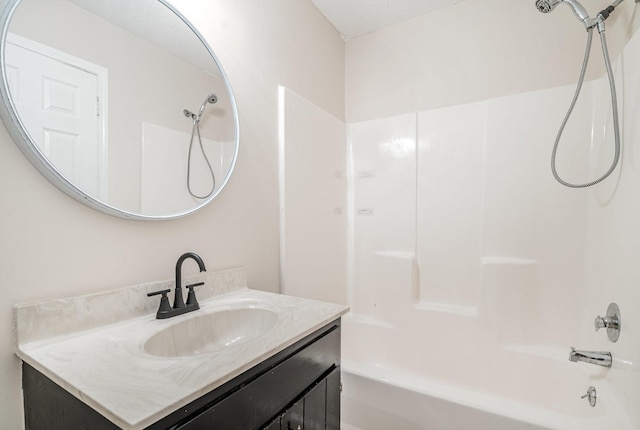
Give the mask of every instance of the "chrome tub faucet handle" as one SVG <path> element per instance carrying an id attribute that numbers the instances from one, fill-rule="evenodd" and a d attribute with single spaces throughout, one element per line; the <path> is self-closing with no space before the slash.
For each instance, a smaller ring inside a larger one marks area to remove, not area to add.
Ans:
<path id="1" fill-rule="evenodd" d="M 603 317 L 599 316 L 594 320 L 594 326 L 596 331 L 602 328 L 606 328 L 608 337 L 612 342 L 616 342 L 619 338 L 621 326 L 621 319 L 619 307 L 615 303 L 611 303 L 608 307 L 606 316 Z"/>

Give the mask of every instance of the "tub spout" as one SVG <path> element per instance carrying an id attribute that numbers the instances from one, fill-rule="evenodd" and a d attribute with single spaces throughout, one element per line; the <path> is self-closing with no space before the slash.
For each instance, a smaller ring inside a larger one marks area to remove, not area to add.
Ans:
<path id="1" fill-rule="evenodd" d="M 577 350 L 573 347 L 571 347 L 571 351 L 569 355 L 569 360 L 573 362 L 584 362 L 594 364 L 605 367 L 610 368 L 612 365 L 612 356 L 610 352 L 601 352 L 585 351 Z"/>

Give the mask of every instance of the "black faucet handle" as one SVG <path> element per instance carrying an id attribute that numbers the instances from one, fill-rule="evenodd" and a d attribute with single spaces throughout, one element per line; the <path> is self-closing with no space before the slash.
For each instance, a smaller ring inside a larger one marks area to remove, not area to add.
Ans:
<path id="1" fill-rule="evenodd" d="M 157 295 L 162 294 L 166 296 L 170 291 L 170 289 L 163 289 L 165 290 L 161 290 L 153 292 L 148 293 L 147 296 L 149 297 Z"/>
<path id="2" fill-rule="evenodd" d="M 171 306 L 167 295 L 170 291 L 170 289 L 166 289 L 148 293 L 147 296 L 149 297 L 157 295 L 162 295 L 160 302 L 159 308 L 157 312 L 157 317 L 160 317 L 160 315 L 167 312 L 171 310 Z"/>
<path id="3" fill-rule="evenodd" d="M 185 286 L 188 290 L 188 294 L 186 304 L 188 306 L 193 306 L 199 309 L 199 305 L 197 301 L 194 289 L 196 287 L 201 286 L 205 284 L 204 282 L 200 282 L 198 283 L 192 284 Z"/>

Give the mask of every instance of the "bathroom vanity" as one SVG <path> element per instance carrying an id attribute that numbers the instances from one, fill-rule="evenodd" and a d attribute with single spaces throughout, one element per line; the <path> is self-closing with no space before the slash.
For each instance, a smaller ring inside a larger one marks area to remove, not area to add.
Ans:
<path id="1" fill-rule="evenodd" d="M 94 295 L 15 307 L 17 354 L 23 361 L 23 382 L 26 430 L 89 429 L 93 430 L 228 429 L 338 430 L 340 417 L 340 317 L 349 310 L 343 306 L 246 289 L 242 268 L 197 276 L 190 281 L 206 282 L 199 291 L 201 307 L 198 311 L 167 320 L 155 320 L 157 301 L 146 297 L 146 293 L 167 285 L 158 282 Z M 128 302 L 132 305 L 111 315 L 103 310 Z M 219 335 L 211 337 L 200 333 L 203 322 Z"/>

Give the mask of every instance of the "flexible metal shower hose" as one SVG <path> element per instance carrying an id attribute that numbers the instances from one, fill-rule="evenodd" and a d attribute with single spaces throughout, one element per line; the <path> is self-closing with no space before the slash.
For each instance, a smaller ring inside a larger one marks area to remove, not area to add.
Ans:
<path id="1" fill-rule="evenodd" d="M 192 114 L 193 125 L 190 142 L 188 153 L 187 174 L 187 186 L 189 194 L 193 197 L 199 199 L 205 199 L 212 195 L 215 189 L 216 184 L 216 180 L 215 175 L 204 148 L 203 145 L 200 133 L 199 120 L 199 116 Z M 191 161 L 191 155 L 193 144 L 194 136 L 197 133 L 198 140 L 201 151 L 207 164 L 212 178 L 212 182 L 211 191 L 207 194 L 203 196 L 196 195 L 192 190 L 190 185 Z"/>
<path id="2" fill-rule="evenodd" d="M 610 167 L 602 176 L 595 180 L 584 184 L 574 184 L 564 181 L 559 175 L 556 168 L 556 154 L 561 137 L 568 120 L 571 115 L 579 96 L 585 76 L 589 58 L 593 35 L 593 29 L 592 27 L 587 30 L 588 34 L 586 51 L 579 79 L 574 96 L 568 111 L 561 124 L 554 143 L 551 160 L 551 167 L 553 175 L 558 182 L 565 186 L 573 188 L 586 188 L 598 184 L 608 177 L 615 170 L 620 158 L 621 149 L 617 98 L 613 73 L 607 47 L 605 35 L 604 31 L 600 32 L 600 37 L 610 88 L 612 103 L 613 127 L 614 127 L 615 151 L 614 158 Z"/>

